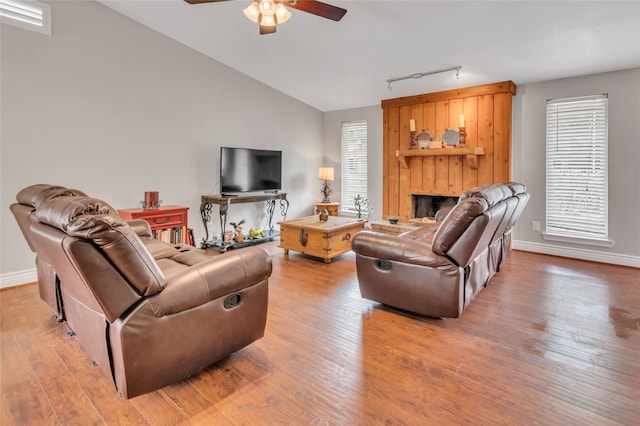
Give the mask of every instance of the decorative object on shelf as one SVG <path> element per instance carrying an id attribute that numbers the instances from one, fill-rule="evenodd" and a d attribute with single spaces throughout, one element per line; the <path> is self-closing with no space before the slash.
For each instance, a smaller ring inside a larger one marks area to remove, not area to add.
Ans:
<path id="1" fill-rule="evenodd" d="M 223 239 L 224 243 L 230 243 L 232 240 L 233 236 L 233 232 L 231 231 L 224 231 L 223 235 Z"/>
<path id="2" fill-rule="evenodd" d="M 230 225 L 234 228 L 234 232 L 233 237 L 235 238 L 236 242 L 243 242 L 244 240 L 244 235 L 242 232 L 243 229 L 241 225 L 245 223 L 246 222 L 243 218 L 241 221 L 236 224 L 237 223 L 231 222 L 230 221 Z"/>
<path id="3" fill-rule="evenodd" d="M 359 194 L 354 198 L 354 206 L 357 212 L 357 215 L 358 219 L 362 219 L 362 210 L 367 208 L 368 204 L 368 198 L 364 197 Z"/>
<path id="4" fill-rule="evenodd" d="M 423 149 L 428 147 L 431 141 L 433 141 L 433 136 L 430 131 L 426 130 L 422 130 L 421 132 L 417 133 L 417 135 L 415 135 L 415 139 L 416 143 L 419 148 Z"/>
<path id="5" fill-rule="evenodd" d="M 448 129 L 442 134 L 441 139 L 447 144 L 445 145 L 453 146 L 457 144 L 459 140 L 459 135 L 457 131 L 453 129 Z"/>
<path id="6" fill-rule="evenodd" d="M 421 78 L 425 76 L 430 75 L 451 71 L 456 71 L 456 79 L 459 79 L 459 73 L 462 67 L 461 65 L 452 67 L 436 70 L 419 73 L 412 74 L 401 77 L 386 79 L 389 91 L 392 89 L 391 85 L 393 82 L 405 80 L 410 79 L 416 79 Z"/>
<path id="7" fill-rule="evenodd" d="M 466 147 L 466 136 L 465 123 L 465 119 L 464 114 L 460 114 L 459 119 L 459 141 L 457 145 L 457 147 L 463 148 Z"/>
<path id="8" fill-rule="evenodd" d="M 443 148 L 443 141 L 439 139 L 437 140 L 433 140 L 429 142 L 427 148 L 430 149 L 436 149 Z"/>
<path id="9" fill-rule="evenodd" d="M 248 238 L 251 239 L 258 239 L 263 238 L 265 237 L 265 233 L 263 229 L 261 228 L 255 228 L 251 227 L 249 230 L 248 234 Z"/>
<path id="10" fill-rule="evenodd" d="M 328 220 L 329 214 L 329 213 L 327 209 L 322 209 L 319 214 L 319 218 L 320 222 L 325 222 Z"/>
<path id="11" fill-rule="evenodd" d="M 323 194 L 323 198 L 322 202 L 326 203 L 330 202 L 329 196 L 332 192 L 329 182 L 334 180 L 334 167 L 320 167 L 318 173 L 318 179 L 324 181 L 322 186 L 321 193 Z"/>
<path id="12" fill-rule="evenodd" d="M 143 209 L 147 210 L 158 209 L 162 202 L 159 198 L 159 192 L 155 191 L 144 192 L 144 201 L 141 202 Z"/>

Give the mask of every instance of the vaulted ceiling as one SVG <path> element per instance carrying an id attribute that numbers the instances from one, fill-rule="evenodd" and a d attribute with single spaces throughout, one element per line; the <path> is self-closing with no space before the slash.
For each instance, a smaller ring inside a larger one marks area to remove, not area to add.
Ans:
<path id="1" fill-rule="evenodd" d="M 258 24 L 249 21 L 241 12 L 251 1 L 241 0 L 192 5 L 180 0 L 98 0 L 103 4 L 220 62 L 322 111 L 328 111 L 380 104 L 380 100 L 508 80 L 521 84 L 630 68 L 640 67 L 640 1 L 429 1 L 425 0 L 325 1 L 348 10 L 343 20 L 336 22 L 293 9 L 291 20 L 278 26 L 276 34 L 258 35 Z M 457 79 L 455 71 L 395 82 L 389 90 L 386 80 L 450 67 L 463 66 Z"/>

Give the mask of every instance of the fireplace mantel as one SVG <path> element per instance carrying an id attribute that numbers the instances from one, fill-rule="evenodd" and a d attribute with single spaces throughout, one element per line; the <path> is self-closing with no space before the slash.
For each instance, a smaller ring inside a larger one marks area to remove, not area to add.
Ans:
<path id="1" fill-rule="evenodd" d="M 406 169 L 408 166 L 406 162 L 406 157 L 423 156 L 465 156 L 469 162 L 470 168 L 474 169 L 478 169 L 477 156 L 485 155 L 485 151 L 483 147 L 471 147 L 461 148 L 454 147 L 450 148 L 418 149 L 411 149 L 397 150 L 396 155 L 402 167 Z"/>

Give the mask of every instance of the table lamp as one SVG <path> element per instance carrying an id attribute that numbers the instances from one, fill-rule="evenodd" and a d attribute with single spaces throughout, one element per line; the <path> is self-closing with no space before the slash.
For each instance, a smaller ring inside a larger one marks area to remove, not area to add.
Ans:
<path id="1" fill-rule="evenodd" d="M 334 177 L 334 167 L 320 167 L 318 173 L 318 179 L 324 181 L 321 191 L 323 195 L 322 203 L 330 203 L 329 195 L 333 192 L 330 186 L 329 181 L 333 181 Z"/>

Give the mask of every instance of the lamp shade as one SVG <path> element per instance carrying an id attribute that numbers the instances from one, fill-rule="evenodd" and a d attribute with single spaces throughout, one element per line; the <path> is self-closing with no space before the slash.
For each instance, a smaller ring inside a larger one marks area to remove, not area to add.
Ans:
<path id="1" fill-rule="evenodd" d="M 320 167 L 318 173 L 318 179 L 323 180 L 333 181 L 334 179 L 334 168 L 332 167 Z"/>

